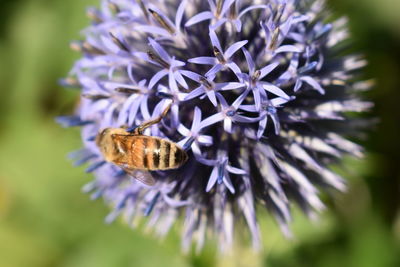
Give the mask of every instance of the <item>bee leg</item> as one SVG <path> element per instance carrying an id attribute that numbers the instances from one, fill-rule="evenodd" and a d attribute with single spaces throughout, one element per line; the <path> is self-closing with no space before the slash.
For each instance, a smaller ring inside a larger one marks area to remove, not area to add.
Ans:
<path id="1" fill-rule="evenodd" d="M 160 122 L 166 115 L 170 109 L 172 105 L 172 104 L 173 103 L 169 104 L 159 117 L 157 117 L 157 118 L 144 123 L 140 125 L 135 129 L 133 130 L 133 134 L 136 135 L 142 135 L 144 130 L 149 127 Z"/>

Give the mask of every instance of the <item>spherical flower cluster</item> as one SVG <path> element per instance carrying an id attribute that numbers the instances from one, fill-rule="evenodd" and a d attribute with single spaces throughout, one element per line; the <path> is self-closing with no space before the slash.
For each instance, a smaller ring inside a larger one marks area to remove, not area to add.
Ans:
<path id="1" fill-rule="evenodd" d="M 204 245 L 207 231 L 215 234 L 221 249 L 229 248 L 233 241 L 235 221 L 246 221 L 254 248 L 260 247 L 260 231 L 257 219 L 256 206 L 267 209 L 273 214 L 284 234 L 290 235 L 291 205 L 296 204 L 311 218 L 325 207 L 319 198 L 320 190 L 346 190 L 345 181 L 327 167 L 337 162 L 346 154 L 362 156 L 362 148 L 343 137 L 355 133 L 357 125 L 349 112 L 362 112 L 372 105 L 359 99 L 357 92 L 368 88 L 368 83 L 357 81 L 357 70 L 366 64 L 362 58 L 355 56 L 343 56 L 343 41 L 347 39 L 346 20 L 342 19 L 331 21 L 322 1 L 298 0 L 103 0 L 100 9 L 90 8 L 88 12 L 93 24 L 84 30 L 84 41 L 72 42 L 72 48 L 81 52 L 84 56 L 76 62 L 64 84 L 81 88 L 81 103 L 76 115 L 57 118 L 64 126 L 82 126 L 83 149 L 71 154 L 77 165 L 89 163 L 87 172 L 94 172 L 95 180 L 83 188 L 95 198 L 101 197 L 114 208 L 106 220 L 111 221 L 122 214 L 130 224 L 136 225 L 140 218 L 147 217 L 147 223 L 159 236 L 165 236 L 178 217 L 184 218 L 183 235 L 183 247 L 188 249 L 194 241 L 199 249 Z M 146 129 L 144 135 L 170 139 L 188 152 L 189 160 L 185 165 L 175 170 L 152 173 L 157 182 L 151 188 L 132 178 L 117 166 L 104 160 L 95 141 L 96 136 L 104 127 L 133 128 L 159 116 L 170 105 L 170 110 L 161 122 Z"/>

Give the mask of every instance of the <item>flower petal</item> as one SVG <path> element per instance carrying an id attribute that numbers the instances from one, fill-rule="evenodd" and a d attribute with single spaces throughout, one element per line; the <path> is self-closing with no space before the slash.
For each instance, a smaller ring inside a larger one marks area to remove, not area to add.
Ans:
<path id="1" fill-rule="evenodd" d="M 174 74 L 175 81 L 176 80 L 183 88 L 188 89 L 188 85 L 185 80 L 182 76 L 180 72 L 181 71 L 176 71 L 172 74 Z"/>
<path id="2" fill-rule="evenodd" d="M 149 83 L 149 89 L 152 89 L 157 82 L 161 80 L 161 79 L 167 75 L 168 75 L 168 70 L 164 69 L 160 71 L 155 74 L 151 79 Z"/>
<path id="3" fill-rule="evenodd" d="M 225 0 L 221 10 L 220 16 L 224 16 L 227 11 L 230 7 L 236 0 Z"/>
<path id="4" fill-rule="evenodd" d="M 218 167 L 214 167 L 209 178 L 206 188 L 206 192 L 209 192 L 212 188 L 216 184 L 218 176 Z"/>
<path id="5" fill-rule="evenodd" d="M 262 79 L 276 68 L 279 64 L 279 62 L 276 62 L 272 63 L 266 66 L 261 69 L 260 70 L 261 73 L 259 78 L 260 80 Z"/>
<path id="6" fill-rule="evenodd" d="M 232 119 L 230 117 L 226 117 L 224 118 L 224 122 L 223 126 L 225 131 L 229 133 L 232 133 Z"/>
<path id="7" fill-rule="evenodd" d="M 206 76 L 212 76 L 216 75 L 219 71 L 223 69 L 223 65 L 221 64 L 217 64 L 213 66 L 205 75 Z"/>
<path id="8" fill-rule="evenodd" d="M 231 58 L 234 53 L 240 49 L 249 42 L 246 40 L 242 40 L 244 41 L 240 41 L 233 44 L 225 51 L 224 55 L 227 59 Z"/>
<path id="9" fill-rule="evenodd" d="M 218 38 L 214 30 L 210 29 L 209 30 L 209 36 L 213 46 L 217 47 L 222 54 L 222 52 L 223 50 L 221 46 Z"/>
<path id="10" fill-rule="evenodd" d="M 247 50 L 248 49 L 242 48 L 242 50 L 244 54 L 248 65 L 249 71 L 249 75 L 252 76 L 254 74 L 255 70 L 255 64 L 253 60 L 251 55 L 250 54 Z"/>
<path id="11" fill-rule="evenodd" d="M 212 65 L 216 64 L 217 61 L 216 58 L 212 57 L 195 57 L 197 58 L 192 58 L 188 60 L 188 62 L 196 64 L 208 65 Z"/>
<path id="12" fill-rule="evenodd" d="M 245 87 L 246 86 L 242 83 L 234 82 L 228 82 L 226 83 L 218 83 L 214 86 L 219 90 L 225 91 L 229 90 L 241 88 Z"/>
<path id="13" fill-rule="evenodd" d="M 186 22 L 185 27 L 188 27 L 203 21 L 205 20 L 209 20 L 213 18 L 214 18 L 214 16 L 212 12 L 208 11 L 204 11 L 196 15 L 191 18 Z"/>
<path id="14" fill-rule="evenodd" d="M 158 35 L 169 38 L 171 37 L 171 34 L 166 30 L 162 28 L 156 26 L 152 26 L 140 25 L 135 27 L 136 30 L 151 34 L 158 36 L 156 35 Z"/>
<path id="15" fill-rule="evenodd" d="M 215 93 L 213 90 L 206 90 L 206 93 L 209 99 L 214 106 L 217 107 L 217 103 L 218 105 Z"/>
<path id="16" fill-rule="evenodd" d="M 267 123 L 268 119 L 268 118 L 267 114 L 265 114 L 263 119 L 260 121 L 259 126 L 257 132 L 257 137 L 259 140 L 262 136 L 266 128 Z"/>
<path id="17" fill-rule="evenodd" d="M 191 134 L 190 130 L 183 125 L 184 124 L 179 124 L 177 128 L 177 130 L 182 136 L 186 136 L 187 137 L 191 135 Z"/>
<path id="18" fill-rule="evenodd" d="M 224 115 L 220 112 L 218 113 L 213 115 L 207 118 L 200 123 L 202 129 L 216 123 L 220 122 L 220 121 L 224 120 Z"/>
<path id="19" fill-rule="evenodd" d="M 175 25 L 179 30 L 180 26 L 184 13 L 187 2 L 186 0 L 182 0 L 181 3 L 178 8 L 177 11 L 175 19 Z"/>
<path id="20" fill-rule="evenodd" d="M 197 131 L 199 126 L 200 126 L 202 113 L 200 108 L 196 106 L 194 111 L 192 127 L 191 128 L 192 131 Z"/>
<path id="21" fill-rule="evenodd" d="M 290 98 L 283 90 L 276 86 L 269 83 L 263 82 L 262 85 L 263 88 L 269 92 L 273 93 L 274 94 L 283 98 L 290 99 Z"/>
<path id="22" fill-rule="evenodd" d="M 325 91 L 317 81 L 313 78 L 309 76 L 304 76 L 300 78 L 300 80 L 305 82 L 311 86 L 321 94 L 324 95 L 325 93 Z"/>
<path id="23" fill-rule="evenodd" d="M 227 171 L 234 174 L 241 175 L 246 175 L 247 173 L 246 171 L 235 167 L 229 166 L 231 165 L 227 165 L 226 168 Z"/>
<path id="24" fill-rule="evenodd" d="M 276 54 L 285 52 L 288 53 L 286 52 L 298 53 L 303 52 L 299 48 L 293 45 L 285 45 L 281 46 L 274 51 L 275 53 Z"/>
<path id="25" fill-rule="evenodd" d="M 150 38 L 148 38 L 149 42 L 152 47 L 164 61 L 169 62 L 171 62 L 171 58 L 164 48 L 160 45 L 154 39 Z"/>
<path id="26" fill-rule="evenodd" d="M 189 100 L 199 96 L 200 95 L 204 94 L 205 92 L 205 90 L 203 86 L 199 86 L 201 87 L 198 87 L 189 93 L 185 98 L 185 100 Z"/>

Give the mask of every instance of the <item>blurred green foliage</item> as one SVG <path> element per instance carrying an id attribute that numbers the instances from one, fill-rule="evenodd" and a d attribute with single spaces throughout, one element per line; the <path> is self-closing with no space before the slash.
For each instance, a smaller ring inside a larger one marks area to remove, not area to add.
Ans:
<path id="1" fill-rule="evenodd" d="M 159 241 L 145 233 L 145 227 L 134 231 L 120 221 L 110 226 L 103 223 L 108 210 L 100 200 L 93 202 L 80 191 L 81 186 L 92 179 L 91 175 L 85 175 L 82 168 L 73 168 L 66 158 L 67 152 L 80 147 L 79 130 L 64 130 L 54 123 L 54 116 L 71 113 L 76 105 L 77 92 L 60 88 L 56 80 L 66 75 L 78 55 L 68 49 L 69 40 L 79 39 L 79 32 L 88 22 L 84 15 L 85 6 L 97 4 L 97 0 L 16 0 L 0 2 L 0 111 L 0 267 L 86 266 L 262 266 L 400 266 L 400 168 L 400 114 L 398 108 L 400 101 L 400 16 L 400 2 L 388 0 L 365 0 L 359 1 L 333 0 L 328 3 L 335 12 L 348 15 L 354 40 L 353 51 L 359 51 L 365 54 L 370 63 L 365 77 L 376 77 L 377 87 L 366 95 L 377 104 L 372 115 L 381 119 L 363 143 L 369 151 L 365 160 L 348 159 L 339 171 L 350 180 L 350 192 L 325 199 L 329 209 L 323 213 L 318 223 L 312 223 L 296 210 L 294 217 L 295 240 L 285 240 L 274 222 L 266 212 L 261 211 L 261 225 L 265 242 L 262 254 L 256 254 L 247 248 L 248 236 L 237 231 L 238 241 L 232 253 L 222 257 L 217 255 L 215 245 L 211 242 L 201 254 L 181 255 L 178 225 L 165 240 Z"/>

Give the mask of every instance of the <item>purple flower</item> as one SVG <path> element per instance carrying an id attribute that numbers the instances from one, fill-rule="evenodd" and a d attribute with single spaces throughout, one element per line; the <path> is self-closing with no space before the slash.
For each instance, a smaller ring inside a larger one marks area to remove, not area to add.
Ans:
<path id="1" fill-rule="evenodd" d="M 250 5 L 239 12 L 240 2 L 233 0 L 229 0 L 223 1 L 217 0 L 216 4 L 212 0 L 208 0 L 209 4 L 210 11 L 205 11 L 195 15 L 184 25 L 187 27 L 189 27 L 198 23 L 202 22 L 206 20 L 212 20 L 211 26 L 214 30 L 225 23 L 229 22 L 236 27 L 236 31 L 240 32 L 242 27 L 242 23 L 241 18 L 247 13 L 253 10 L 258 9 L 263 9 L 269 7 L 266 5 Z"/>
<path id="2" fill-rule="evenodd" d="M 357 93 L 357 71 L 366 64 L 360 57 L 339 55 L 337 47 L 347 34 L 344 21 L 331 21 L 321 1 L 271 0 L 186 0 L 182 1 L 130 0 L 103 1 L 100 9 L 90 8 L 89 13 L 93 21 L 91 26 L 84 30 L 84 40 L 71 43 L 71 47 L 82 53 L 82 58 L 75 63 L 69 75 L 62 83 L 69 87 L 76 86 L 81 89 L 81 104 L 73 116 L 64 116 L 57 119 L 62 126 L 82 126 L 83 149 L 71 154 L 77 165 L 88 164 L 86 171 L 94 174 L 95 179 L 84 187 L 84 191 L 91 194 L 92 199 L 103 198 L 113 209 L 105 221 L 110 222 L 121 215 L 130 223 L 145 216 L 149 226 L 160 236 L 165 236 L 180 216 L 184 219 L 182 246 L 187 251 L 194 241 L 200 250 L 211 232 L 215 235 L 221 251 L 232 246 L 235 221 L 243 218 L 248 227 L 254 249 L 260 248 L 261 242 L 256 205 L 268 209 L 285 235 L 290 236 L 291 206 L 296 203 L 311 219 L 325 207 L 318 196 L 331 189 L 342 191 L 346 188 L 345 181 L 328 168 L 347 154 L 361 157 L 363 148 L 345 138 L 359 132 L 354 114 L 348 116 L 347 112 L 362 112 L 369 109 L 373 104 L 361 100 Z M 95 141 L 97 134 L 108 127 L 133 129 L 163 113 L 168 105 L 169 111 L 160 122 L 146 129 L 144 135 L 168 139 L 185 149 L 189 157 L 187 163 L 176 170 L 151 172 L 157 183 L 150 187 L 131 177 L 116 165 L 105 161 Z"/>
<path id="3" fill-rule="evenodd" d="M 205 57 L 207 56 L 192 58 L 187 61 L 195 64 L 201 64 L 210 65 L 214 66 L 204 75 L 209 76 L 213 76 L 222 70 L 224 70 L 227 68 L 231 69 L 237 76 L 241 71 L 237 64 L 231 60 L 231 58 L 235 52 L 245 45 L 248 41 L 246 40 L 237 42 L 233 44 L 228 48 L 224 51 L 222 48 L 215 31 L 210 28 L 209 34 L 213 48 L 214 57 Z"/>
<path id="4" fill-rule="evenodd" d="M 197 74 L 192 74 L 190 78 L 194 80 L 199 82 L 201 85 L 189 93 L 185 98 L 185 100 L 188 100 L 199 97 L 202 99 L 206 95 L 208 98 L 215 107 L 217 107 L 217 101 L 216 92 L 220 91 L 224 91 L 238 89 L 244 87 L 243 83 L 233 82 L 215 83 L 213 82 L 216 76 L 214 74 L 210 77 L 204 77 Z"/>
<path id="5" fill-rule="evenodd" d="M 242 82 L 247 89 L 252 90 L 256 109 L 260 111 L 261 102 L 266 101 L 268 97 L 264 90 L 268 91 L 268 92 L 286 99 L 289 100 L 290 98 L 283 90 L 276 86 L 267 82 L 261 80 L 275 69 L 279 64 L 279 62 L 275 62 L 268 65 L 264 67 L 259 70 L 256 70 L 255 63 L 250 54 L 247 50 L 243 48 L 243 50 L 247 63 L 249 72 L 248 74 L 242 73 L 239 76 Z"/>

